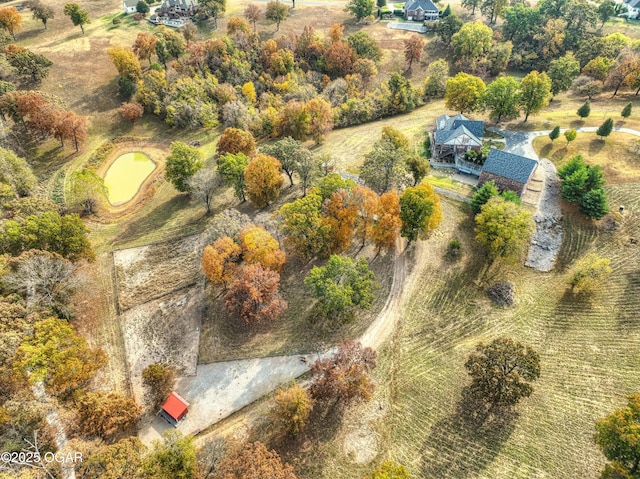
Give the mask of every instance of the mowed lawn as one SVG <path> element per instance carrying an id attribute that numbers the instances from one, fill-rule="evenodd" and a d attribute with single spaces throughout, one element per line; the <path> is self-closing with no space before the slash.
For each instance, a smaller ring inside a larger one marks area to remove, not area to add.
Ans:
<path id="1" fill-rule="evenodd" d="M 639 137 L 619 132 L 614 132 L 603 141 L 594 133 L 585 133 L 579 132 L 575 141 L 567 144 L 563 136 L 553 142 L 546 136 L 534 138 L 533 146 L 538 155 L 549 159 L 559 166 L 576 154 L 582 155 L 586 163 L 591 165 L 598 164 L 602 166 L 608 183 L 616 183 L 637 181 L 639 177 L 640 159 L 631 149 L 640 139 Z"/>
<path id="2" fill-rule="evenodd" d="M 640 183 L 608 187 L 611 202 L 628 205 L 620 230 L 613 233 L 604 232 L 569 210 L 565 220 L 565 237 L 557 270 L 546 275 L 526 268 L 505 268 L 495 280 L 508 279 L 516 283 L 518 304 L 511 310 L 493 306 L 479 286 L 483 269 L 478 248 L 473 242 L 469 214 L 448 203 L 445 209 L 447 224 L 439 241 L 429 242 L 428 261 L 424 262 L 404 311 L 404 317 L 396 337 L 383 356 L 393 363 L 387 370 L 390 377 L 382 378 L 380 396 L 390 396 L 389 413 L 382 425 L 388 450 L 382 453 L 407 466 L 414 477 L 440 479 L 483 478 L 596 478 L 605 460 L 593 443 L 594 421 L 623 404 L 625 395 L 640 390 L 640 326 L 638 322 L 640 281 L 639 251 L 636 241 L 640 234 Z M 466 425 L 457 414 L 462 389 L 469 381 L 463 364 L 477 343 L 506 335 L 531 346 L 541 354 L 542 370 L 533 395 L 517 406 L 518 416 L 500 427 L 483 429 Z M 568 267 L 590 250 L 611 258 L 614 272 L 602 290 L 592 298 L 574 297 L 567 289 Z M 447 241 L 454 236 L 460 237 L 466 256 L 455 264 L 443 260 Z"/>

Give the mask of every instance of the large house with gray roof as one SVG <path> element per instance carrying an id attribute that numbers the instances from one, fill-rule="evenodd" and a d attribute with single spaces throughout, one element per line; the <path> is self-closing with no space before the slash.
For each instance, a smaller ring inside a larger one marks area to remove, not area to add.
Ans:
<path id="1" fill-rule="evenodd" d="M 538 165 L 537 161 L 529 158 L 492 148 L 489 153 L 483 166 L 480 175 L 478 187 L 487 182 L 492 180 L 500 191 L 510 190 L 522 196 Z"/>
<path id="2" fill-rule="evenodd" d="M 164 25 L 177 28 L 185 25 L 191 21 L 197 12 L 198 8 L 198 0 L 164 0 L 161 6 L 150 16 L 149 21 L 155 24 Z"/>
<path id="3" fill-rule="evenodd" d="M 410 21 L 434 21 L 439 19 L 439 10 L 431 0 L 408 0 L 404 6 L 404 14 L 406 19 Z"/>
<path id="4" fill-rule="evenodd" d="M 431 154 L 430 165 L 435 168 L 453 168 L 463 173 L 479 176 L 479 186 L 492 179 L 500 191 L 511 190 L 521 196 L 525 190 L 535 171 L 538 161 L 528 158 L 492 148 L 483 162 L 469 161 L 469 156 L 484 157 L 482 151 L 484 132 L 484 122 L 469 119 L 461 114 L 450 117 L 444 114 L 436 119 L 436 128 L 430 134 Z"/>
<path id="5" fill-rule="evenodd" d="M 480 152 L 482 148 L 482 142 L 484 134 L 484 122 L 471 120 L 461 114 L 450 117 L 444 114 L 436 119 L 436 128 L 432 133 L 431 140 L 432 166 L 446 166 L 454 167 L 463 172 L 479 175 L 481 166 L 465 160 L 465 154 L 471 150 Z"/>

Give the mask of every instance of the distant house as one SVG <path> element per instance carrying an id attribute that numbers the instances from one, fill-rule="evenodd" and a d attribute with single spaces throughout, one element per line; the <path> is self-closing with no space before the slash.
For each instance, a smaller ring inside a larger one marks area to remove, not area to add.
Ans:
<path id="1" fill-rule="evenodd" d="M 123 0 L 123 5 L 124 13 L 127 14 L 135 13 L 137 10 L 137 6 L 138 0 Z"/>
<path id="2" fill-rule="evenodd" d="M 164 403 L 163 403 L 159 414 L 166 420 L 175 427 L 187 416 L 189 403 L 176 393 L 172 391 L 169 396 Z"/>
<path id="3" fill-rule="evenodd" d="M 431 0 L 409 0 L 405 3 L 404 10 L 405 18 L 410 21 L 436 21 L 439 17 L 439 11 L 438 9 Z"/>
<path id="4" fill-rule="evenodd" d="M 615 3 L 623 3 L 626 7 L 626 11 L 623 15 L 629 18 L 633 18 L 633 19 L 637 18 L 640 13 L 640 0 L 619 0 Z"/>
<path id="5" fill-rule="evenodd" d="M 149 19 L 150 22 L 157 24 L 173 27 L 180 27 L 190 23 L 197 12 L 198 8 L 198 4 L 197 0 L 164 0 L 161 6 L 154 12 Z"/>
<path id="6" fill-rule="evenodd" d="M 522 196 L 538 165 L 538 162 L 529 158 L 495 149 L 491 149 L 483 166 L 480 175 L 478 186 L 480 186 L 486 182 L 493 180 L 500 191 L 510 190 Z"/>
<path id="7" fill-rule="evenodd" d="M 444 114 L 436 119 L 436 127 L 430 138 L 432 156 L 431 160 L 432 166 L 454 167 L 462 172 L 474 174 L 479 176 L 481 165 L 465 160 L 465 154 L 470 150 L 481 152 L 484 133 L 484 122 L 471 120 L 461 114 L 450 117 Z"/>

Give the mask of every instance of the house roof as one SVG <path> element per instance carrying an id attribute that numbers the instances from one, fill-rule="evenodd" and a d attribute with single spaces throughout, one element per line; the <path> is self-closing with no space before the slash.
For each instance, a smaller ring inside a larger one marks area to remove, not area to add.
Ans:
<path id="1" fill-rule="evenodd" d="M 178 422 L 188 411 L 189 403 L 176 393 L 172 391 L 169 396 L 163 404 L 161 409 L 166 412 L 170 416 Z"/>
<path id="2" fill-rule="evenodd" d="M 440 116 L 436 120 L 436 129 L 434 136 L 436 144 L 443 144 L 462 134 L 468 135 L 480 145 L 484 132 L 484 122 L 470 120 L 460 113 L 452 117 L 445 115 Z"/>
<path id="3" fill-rule="evenodd" d="M 630 7 L 634 8 L 638 8 L 640 5 L 640 0 L 625 0 L 624 3 Z"/>
<path id="4" fill-rule="evenodd" d="M 467 128 L 467 130 L 471 132 L 475 137 L 480 138 L 484 136 L 484 121 L 476 121 L 464 119 L 457 119 L 459 120 L 454 120 L 451 129 L 455 129 L 459 127 L 459 126 L 463 126 Z"/>
<path id="5" fill-rule="evenodd" d="M 127 7 L 136 7 L 138 2 L 138 0 L 123 0 L 123 4 Z"/>
<path id="6" fill-rule="evenodd" d="M 162 7 L 167 8 L 172 7 L 176 7 L 178 6 L 186 10 L 190 8 L 194 8 L 198 4 L 197 0 L 164 0 Z"/>
<path id="7" fill-rule="evenodd" d="M 405 7 L 406 11 L 412 10 L 416 10 L 420 8 L 425 11 L 432 11 L 439 12 L 439 9 L 434 4 L 431 0 L 415 0 L 406 2 Z"/>
<path id="8" fill-rule="evenodd" d="M 451 130 L 453 125 L 454 121 L 459 120 L 469 120 L 461 113 L 449 118 L 448 114 L 442 115 L 436 119 L 436 130 Z"/>
<path id="9" fill-rule="evenodd" d="M 462 125 L 454 130 L 445 131 L 440 133 L 448 133 L 448 136 L 442 141 L 438 143 L 448 144 L 454 142 L 455 139 L 461 136 L 465 136 L 469 137 L 472 141 L 478 145 L 481 145 L 482 143 L 479 139 L 468 130 L 465 126 Z M 441 136 L 444 137 L 444 135 Z"/>
<path id="10" fill-rule="evenodd" d="M 529 179 L 538 164 L 536 160 L 517 155 L 492 148 L 489 153 L 485 162 L 482 170 L 487 172 L 493 174 L 525 184 Z"/>

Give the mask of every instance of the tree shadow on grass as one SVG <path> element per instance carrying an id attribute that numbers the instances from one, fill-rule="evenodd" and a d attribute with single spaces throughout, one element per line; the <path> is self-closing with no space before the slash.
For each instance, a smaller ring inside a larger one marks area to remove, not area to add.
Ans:
<path id="1" fill-rule="evenodd" d="M 554 329 L 566 329 L 572 327 L 574 322 L 578 317 L 589 313 L 593 308 L 596 297 L 588 292 L 581 292 L 579 293 L 573 292 L 571 288 L 568 286 L 561 298 L 555 305 L 552 322 Z"/>
<path id="2" fill-rule="evenodd" d="M 539 157 L 540 156 L 543 157 L 547 157 L 552 150 L 553 148 L 553 143 L 548 143 L 541 148 Z"/>
<path id="3" fill-rule="evenodd" d="M 165 202 L 160 204 L 149 213 L 143 217 L 129 223 L 124 231 L 114 239 L 114 244 L 123 244 L 135 240 L 144 235 L 159 230 L 181 210 L 188 206 L 190 201 L 188 195 L 178 195 Z"/>
<path id="4" fill-rule="evenodd" d="M 619 308 L 618 313 L 618 319 L 620 330 L 627 331 L 632 328 L 636 331 L 640 326 L 640 321 L 638 321 L 637 296 L 640 289 L 640 270 L 636 270 L 625 275 L 627 283 L 622 297 L 624 302 L 624 306 Z"/>
<path id="5" fill-rule="evenodd" d="M 433 425 L 430 435 L 424 443 L 421 451 L 422 459 L 422 472 L 421 477 L 437 479 L 448 478 L 462 479 L 477 477 L 495 458 L 514 430 L 518 414 L 510 408 L 489 413 L 480 399 L 474 396 L 469 387 L 463 390 L 461 398 L 452 414 Z"/>
<path id="6" fill-rule="evenodd" d="M 580 119 L 578 120 L 574 120 L 570 122 L 570 126 L 573 128 L 580 128 L 584 126 L 585 122 L 584 120 Z"/>
<path id="7" fill-rule="evenodd" d="M 327 444 L 334 441 L 342 425 L 345 408 L 340 405 L 334 405 L 329 400 L 330 405 L 323 401 L 316 403 L 308 419 L 306 429 L 295 437 L 289 437 L 275 434 L 269 441 L 269 446 L 275 448 L 286 462 L 293 464 L 296 469 L 304 470 L 306 477 L 325 477 L 325 466 L 332 461 Z"/>
<path id="8" fill-rule="evenodd" d="M 594 139 L 590 141 L 588 151 L 591 156 L 598 154 L 604 147 L 606 143 L 606 141 L 598 139 Z"/>

